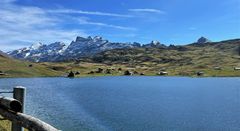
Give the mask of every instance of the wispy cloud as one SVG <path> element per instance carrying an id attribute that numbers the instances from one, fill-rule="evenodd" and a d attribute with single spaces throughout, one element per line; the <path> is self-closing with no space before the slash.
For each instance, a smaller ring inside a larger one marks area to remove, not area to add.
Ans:
<path id="1" fill-rule="evenodd" d="M 58 9 L 54 10 L 49 10 L 46 12 L 52 13 L 56 13 L 71 14 L 79 14 L 94 15 L 105 16 L 120 17 L 134 17 L 130 15 L 118 14 L 112 13 L 102 12 L 94 11 L 96 12 L 92 11 L 84 11 L 80 10 L 64 9 Z"/>
<path id="2" fill-rule="evenodd" d="M 19 45 L 23 45 L 23 43 L 33 44 L 31 43 L 40 41 L 47 43 L 56 41 L 60 41 L 69 42 L 75 37 L 78 35 L 86 36 L 86 32 L 80 29 L 73 30 L 63 29 L 59 28 L 59 24 L 63 21 L 60 18 L 56 17 L 49 16 L 45 10 L 37 7 L 27 6 L 22 6 L 16 5 L 12 3 L 8 0 L 8 2 L 5 0 L 6 4 L 0 7 L 0 35 L 1 39 L 0 44 L 1 49 L 0 50 L 8 51 Z"/>
<path id="3" fill-rule="evenodd" d="M 79 27 L 74 29 L 65 28 L 64 24 L 81 24 L 92 25 L 94 29 L 95 26 L 101 27 L 112 28 L 122 30 L 135 30 L 135 28 L 122 26 L 118 25 L 104 23 L 96 21 L 93 21 L 88 18 L 84 19 L 78 16 L 73 16 L 69 14 L 75 12 L 80 14 L 95 15 L 117 17 L 131 17 L 127 15 L 98 12 L 79 11 L 71 10 L 48 10 L 33 6 L 27 6 L 19 5 L 15 4 L 14 0 L 1 0 L 0 5 L 1 3 L 0 10 L 0 50 L 8 51 L 18 47 L 26 46 L 26 42 L 29 45 L 35 42 L 42 42 L 48 44 L 52 42 L 59 41 L 67 42 L 68 44 L 72 40 L 77 36 L 87 36 L 87 29 Z M 76 20 L 69 20 L 68 18 L 78 19 Z M 55 13 L 61 13 L 56 15 Z"/>
<path id="4" fill-rule="evenodd" d="M 80 18 L 77 18 L 77 20 L 79 23 L 80 24 L 95 25 L 96 26 L 107 27 L 119 29 L 124 30 L 136 30 L 136 29 L 132 27 L 128 27 L 116 25 L 108 24 L 107 23 L 95 22 L 89 21 L 89 19 L 84 17 Z"/>
<path id="5" fill-rule="evenodd" d="M 156 9 L 144 8 L 140 8 L 136 9 L 127 9 L 132 12 L 136 12 L 149 13 L 155 13 L 160 14 L 164 14 L 167 12 L 160 10 Z"/>

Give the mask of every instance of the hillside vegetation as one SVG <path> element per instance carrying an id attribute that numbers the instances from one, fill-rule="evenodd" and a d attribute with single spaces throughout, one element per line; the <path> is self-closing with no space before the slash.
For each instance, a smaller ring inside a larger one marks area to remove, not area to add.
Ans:
<path id="1" fill-rule="evenodd" d="M 58 72 L 48 68 L 47 67 L 37 63 L 33 63 L 22 61 L 16 60 L 0 54 L 0 77 L 36 77 L 53 76 L 59 76 L 63 73 L 59 72 Z"/>
<path id="2" fill-rule="evenodd" d="M 140 68 L 137 70 L 147 69 L 147 72 L 152 72 L 153 74 L 160 70 L 166 70 L 172 75 L 188 75 L 192 76 L 199 71 L 204 71 L 207 76 L 240 76 L 240 70 L 234 70 L 235 67 L 240 67 L 240 42 L 239 38 L 234 40 L 222 41 L 223 42 L 208 43 L 200 44 L 196 43 L 184 46 L 170 46 L 167 48 L 140 48 L 122 49 L 118 49 L 106 51 L 92 57 L 90 61 L 103 63 L 108 64 L 121 64 L 133 67 Z"/>
<path id="3" fill-rule="evenodd" d="M 33 63 L 24 61 L 15 60 L 4 55 L 0 55 L 0 70 L 6 74 L 4 75 L 0 75 L 0 77 L 31 77 L 54 76 L 66 76 L 71 71 L 75 72 L 77 77 L 86 76 L 102 76 L 123 75 L 127 71 L 131 72 L 131 75 L 158 75 L 181 76 L 197 76 L 197 72 L 202 72 L 201 76 L 240 76 L 240 39 L 236 39 L 221 42 L 195 43 L 183 46 L 173 46 L 175 45 L 156 47 L 141 47 L 116 49 L 105 51 L 89 57 L 84 57 L 70 61 L 56 62 Z M 165 72 L 168 74 L 158 74 L 161 72 Z"/>

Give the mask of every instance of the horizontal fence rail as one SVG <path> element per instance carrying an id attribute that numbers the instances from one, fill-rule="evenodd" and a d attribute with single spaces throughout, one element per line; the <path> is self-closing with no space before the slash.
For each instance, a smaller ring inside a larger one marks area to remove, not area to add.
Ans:
<path id="1" fill-rule="evenodd" d="M 1 97 L 0 95 L 0 106 L 2 106 L 2 107 L 7 109 L 10 110 L 14 111 L 15 112 L 20 112 L 22 109 L 22 105 L 18 100 L 8 97 Z"/>
<path id="2" fill-rule="evenodd" d="M 0 96 L 0 114 L 3 118 L 11 121 L 12 123 L 12 131 L 23 131 L 23 127 L 31 131 L 61 131 L 57 129 L 41 120 L 31 116 L 23 113 L 24 111 L 25 92 L 25 88 L 24 87 L 16 86 L 12 92 L 9 91 L 1 92 L 0 93 L 13 93 L 13 98 L 8 97 Z"/>
<path id="3" fill-rule="evenodd" d="M 29 115 L 25 115 L 27 114 L 13 112 L 0 108 L 0 115 L 9 120 L 25 128 L 30 130 L 31 131 L 59 131 L 59 130 L 44 122 L 36 118 Z"/>

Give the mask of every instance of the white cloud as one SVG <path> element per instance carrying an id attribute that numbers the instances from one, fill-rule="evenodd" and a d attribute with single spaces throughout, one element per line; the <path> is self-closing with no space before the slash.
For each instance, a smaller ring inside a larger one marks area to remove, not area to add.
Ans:
<path id="1" fill-rule="evenodd" d="M 55 13 L 70 14 L 79 14 L 94 15 L 105 16 L 120 17 L 134 17 L 130 15 L 118 14 L 112 13 L 102 12 L 94 11 L 96 12 L 90 11 L 75 10 L 69 9 L 58 9 L 56 10 L 48 10 L 47 12 L 51 13 Z"/>
<path id="2" fill-rule="evenodd" d="M 78 35 L 86 35 L 85 31 L 79 30 L 69 30 L 58 28 L 58 24 L 61 23 L 61 19 L 60 19 L 56 17 L 49 16 L 43 9 L 35 7 L 17 6 L 19 5 L 9 4 L 9 3 L 5 6 L 0 7 L 0 35 L 1 39 L 0 44 L 1 49 L 0 50 L 5 50 L 3 51 L 14 49 L 12 48 L 18 47 L 24 43 L 28 43 L 31 44 L 31 43 L 39 41 L 49 43 L 49 42 L 60 41 L 68 42 L 72 39 Z"/>
<path id="3" fill-rule="evenodd" d="M 124 30 L 137 30 L 135 28 L 122 26 L 115 25 L 109 24 L 98 22 L 93 22 L 88 20 L 88 18 L 82 17 L 77 19 L 80 25 L 81 24 L 94 25 L 98 26 L 107 27 L 119 29 Z"/>
<path id="4" fill-rule="evenodd" d="M 50 11 L 48 10 L 32 6 L 28 6 L 18 5 L 14 4 L 14 0 L 1 0 L 0 5 L 1 3 L 0 10 L 0 50 L 8 51 L 14 49 L 25 46 L 36 42 L 42 42 L 46 44 L 57 41 L 69 42 L 77 36 L 86 36 L 88 35 L 85 30 L 81 29 L 68 29 L 64 28 L 63 24 L 76 24 L 76 21 L 72 21 L 67 18 L 75 18 L 79 20 L 77 24 L 86 24 L 90 25 L 97 26 L 112 28 L 124 30 L 134 30 L 134 28 L 115 25 L 98 22 L 93 22 L 88 19 L 82 20 L 67 14 L 58 14 L 56 15 L 48 12 Z M 128 17 L 128 16 L 116 14 L 97 12 L 88 12 L 86 11 L 82 14 L 96 15 L 109 16 L 124 17 Z M 60 13 L 59 10 L 55 11 Z"/>
<path id="5" fill-rule="evenodd" d="M 161 10 L 155 9 L 145 8 L 141 8 L 143 9 L 127 9 L 132 12 L 137 12 L 150 13 L 164 14 L 167 13 Z"/>

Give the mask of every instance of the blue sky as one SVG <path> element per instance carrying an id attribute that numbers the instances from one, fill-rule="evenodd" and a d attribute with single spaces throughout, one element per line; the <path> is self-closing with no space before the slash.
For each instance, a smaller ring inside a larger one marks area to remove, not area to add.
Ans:
<path id="1" fill-rule="evenodd" d="M 204 36 L 213 41 L 218 41 L 227 39 L 240 38 L 240 0 L 201 0 L 197 1 L 193 0 L 111 0 L 1 0 L 0 3 L 0 50 L 7 51 L 31 45 L 32 43 L 41 42 L 45 44 L 49 44 L 56 41 L 60 41 L 68 43 L 75 39 L 76 36 L 95 36 L 97 35 L 114 42 L 133 42 L 148 43 L 152 40 L 158 40 L 162 43 L 167 45 L 172 44 L 187 44 L 196 41 L 200 36 Z"/>

